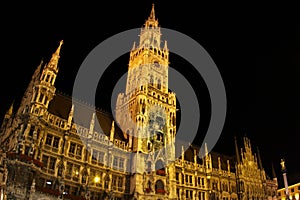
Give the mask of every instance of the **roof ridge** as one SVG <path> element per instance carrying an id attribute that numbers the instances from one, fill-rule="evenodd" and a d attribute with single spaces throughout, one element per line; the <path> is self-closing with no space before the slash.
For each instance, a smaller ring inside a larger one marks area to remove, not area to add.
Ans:
<path id="1" fill-rule="evenodd" d="M 69 98 L 69 99 L 72 103 L 74 99 L 76 104 L 77 103 L 88 108 L 88 109 L 93 110 L 92 108 L 95 108 L 95 111 L 104 114 L 111 116 L 113 116 L 112 113 L 108 112 L 109 111 L 102 109 L 104 108 L 95 107 L 97 106 L 93 105 L 90 103 L 79 98 L 71 96 L 71 95 L 59 90 L 56 90 L 56 95 L 57 95 L 61 96 L 65 98 Z"/>

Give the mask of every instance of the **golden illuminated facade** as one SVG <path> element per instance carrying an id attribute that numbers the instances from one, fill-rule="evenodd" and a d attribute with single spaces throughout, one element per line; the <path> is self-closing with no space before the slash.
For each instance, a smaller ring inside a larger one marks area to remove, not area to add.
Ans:
<path id="1" fill-rule="evenodd" d="M 182 147 L 181 157 L 175 159 L 176 114 L 176 94 L 168 91 L 168 75 L 169 53 L 166 41 L 161 48 L 161 34 L 153 7 L 150 15 L 141 31 L 139 45 L 134 44 L 130 54 L 126 91 L 118 96 L 116 108 L 116 123 L 111 115 L 100 110 L 95 110 L 89 106 L 79 101 L 72 101 L 71 97 L 57 92 L 54 84 L 59 71 L 58 63 L 63 42 L 61 41 L 57 49 L 48 63 L 41 63 L 34 73 L 18 109 L 14 112 L 13 105 L 7 112 L 2 123 L 0 135 L 0 184 L 1 194 L 0 199 L 108 199 L 123 200 L 127 199 L 158 200 L 174 199 L 191 200 L 198 200 L 221 199 L 225 200 L 244 199 L 276 199 L 277 179 L 268 179 L 263 168 L 259 155 L 255 155 L 252 151 L 249 139 L 244 138 L 243 147 L 240 151 L 236 142 L 236 156 L 230 157 L 205 150 L 203 157 L 199 157 L 199 148 L 190 146 L 185 152 Z M 81 118 L 75 120 L 75 115 Z"/>
<path id="2" fill-rule="evenodd" d="M 299 200 L 300 198 L 300 183 L 298 183 L 288 186 L 288 190 L 290 197 L 289 195 L 290 200 Z M 286 189 L 284 188 L 280 188 L 282 189 L 278 189 L 277 194 L 278 192 L 278 200 L 287 200 L 286 193 Z"/>

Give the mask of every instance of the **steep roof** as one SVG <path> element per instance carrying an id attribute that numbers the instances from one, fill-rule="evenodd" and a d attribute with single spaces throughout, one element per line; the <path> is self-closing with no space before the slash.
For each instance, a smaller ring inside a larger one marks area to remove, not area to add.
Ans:
<path id="1" fill-rule="evenodd" d="M 220 157 L 221 165 L 221 169 L 223 170 L 227 170 L 227 160 L 229 160 L 230 166 L 230 170 L 231 172 L 235 172 L 235 168 L 236 158 L 235 156 L 231 156 L 223 154 L 213 151 L 209 152 L 210 155 L 211 153 L 212 163 L 212 167 L 214 168 L 218 168 L 219 166 L 218 161 L 218 157 Z M 184 156 L 184 160 L 191 162 L 194 162 L 194 150 L 196 150 L 197 156 L 197 163 L 199 164 L 203 164 L 203 159 L 200 155 L 199 157 L 199 147 L 195 145 L 190 145 L 185 151 Z M 181 159 L 181 156 L 178 158 Z"/>
<path id="2" fill-rule="evenodd" d="M 89 128 L 93 113 L 96 112 L 95 121 L 95 125 L 94 129 L 96 132 L 103 133 L 109 137 L 113 119 L 113 116 L 109 113 L 102 110 L 97 109 L 93 109 L 92 106 L 78 100 L 72 100 L 72 97 L 66 95 L 59 92 L 58 91 L 49 104 L 48 108 L 48 112 L 54 115 L 67 120 L 73 103 L 74 107 L 74 113 L 73 122 L 79 125 L 84 127 Z M 119 140 L 126 141 L 122 131 L 115 122 L 115 132 L 114 137 Z"/>
<path id="3" fill-rule="evenodd" d="M 213 152 L 210 152 L 212 160 L 212 164 L 213 168 L 218 168 L 219 164 L 218 163 L 218 157 L 220 157 L 221 167 L 222 170 L 227 170 L 227 160 L 229 160 L 230 167 L 230 171 L 233 172 L 235 172 L 235 166 L 236 158 L 235 156 L 231 156 L 227 155 L 212 151 Z"/>

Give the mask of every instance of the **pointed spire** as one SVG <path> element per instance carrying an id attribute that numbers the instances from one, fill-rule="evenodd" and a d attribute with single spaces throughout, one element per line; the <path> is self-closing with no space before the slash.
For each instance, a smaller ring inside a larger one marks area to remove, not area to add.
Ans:
<path id="1" fill-rule="evenodd" d="M 185 151 L 184 150 L 184 146 L 182 144 L 181 155 L 182 159 L 181 157 L 182 161 L 184 161 L 184 155 Z"/>
<path id="2" fill-rule="evenodd" d="M 218 158 L 218 168 L 220 172 L 221 170 L 221 160 L 219 156 Z"/>
<path id="3" fill-rule="evenodd" d="M 71 127 L 73 117 L 74 113 L 74 105 L 73 103 L 69 114 L 68 119 L 67 125 L 70 127 Z"/>
<path id="4" fill-rule="evenodd" d="M 90 125 L 89 134 L 92 135 L 94 131 L 95 117 L 95 113 L 93 113 L 92 118 L 90 122 Z"/>
<path id="5" fill-rule="evenodd" d="M 167 50 L 168 49 L 167 45 L 167 41 L 165 40 L 164 44 L 164 48 L 162 49 Z"/>
<path id="6" fill-rule="evenodd" d="M 43 60 L 42 59 L 40 63 L 34 72 L 32 76 L 31 80 L 27 87 L 25 92 L 22 98 L 20 105 L 16 114 L 18 115 L 24 112 L 27 112 L 28 110 L 27 108 L 32 100 L 33 94 L 34 93 L 33 89 L 34 85 L 38 82 L 41 74 L 41 69 L 43 64 Z"/>
<path id="7" fill-rule="evenodd" d="M 209 155 L 208 154 L 208 152 L 207 143 L 205 141 L 205 156 Z"/>
<path id="8" fill-rule="evenodd" d="M 148 27 L 152 28 L 150 27 L 157 28 L 158 26 L 158 21 L 159 20 L 155 19 L 155 13 L 154 4 L 152 4 L 152 8 L 150 14 L 150 15 L 147 20 L 145 24 L 145 27 L 150 28 Z"/>
<path id="9" fill-rule="evenodd" d="M 37 81 L 41 74 L 41 69 L 44 63 L 43 58 L 40 62 L 40 63 L 34 73 L 32 77 L 32 81 L 33 80 Z"/>
<path id="10" fill-rule="evenodd" d="M 51 58 L 49 63 L 48 63 L 47 67 L 55 69 L 57 72 L 58 68 L 57 67 L 58 61 L 60 57 L 60 53 L 62 44 L 63 44 L 63 40 L 61 40 L 59 45 L 56 51 L 54 51 L 56 52 L 52 54 L 52 58 Z"/>
<path id="11" fill-rule="evenodd" d="M 194 163 L 197 164 L 197 152 L 195 148 L 194 151 Z"/>
<path id="12" fill-rule="evenodd" d="M 114 136 L 115 130 L 114 121 L 113 119 L 111 128 L 110 133 L 110 141 L 113 142 L 114 140 Z"/>
<path id="13" fill-rule="evenodd" d="M 227 170 L 229 174 L 230 172 L 230 162 L 231 161 L 227 160 Z"/>
<path id="14" fill-rule="evenodd" d="M 5 118 L 10 118 L 11 117 L 13 113 L 13 110 L 14 100 L 11 105 L 7 111 L 5 115 Z"/>
<path id="15" fill-rule="evenodd" d="M 257 148 L 258 162 L 260 170 L 261 169 L 263 169 L 262 163 L 259 151 L 258 146 Z"/>
<path id="16" fill-rule="evenodd" d="M 152 4 L 152 7 L 150 15 L 148 19 L 149 20 L 155 20 L 155 13 L 154 4 Z"/>
<path id="17" fill-rule="evenodd" d="M 238 149 L 237 141 L 236 137 L 234 137 L 235 142 L 235 146 L 236 156 L 237 162 L 239 165 L 240 161 L 240 155 Z"/>
<path id="18" fill-rule="evenodd" d="M 63 44 L 63 40 L 61 40 L 59 46 L 56 51 L 55 54 L 56 55 L 58 55 L 59 56 L 62 44 Z"/>
<path id="19" fill-rule="evenodd" d="M 132 49 L 133 50 L 137 49 L 136 48 L 136 42 L 134 41 Z"/>

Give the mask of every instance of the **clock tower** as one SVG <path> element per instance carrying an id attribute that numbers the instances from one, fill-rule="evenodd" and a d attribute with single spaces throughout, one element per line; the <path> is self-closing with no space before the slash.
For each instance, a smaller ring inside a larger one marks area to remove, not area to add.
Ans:
<path id="1" fill-rule="evenodd" d="M 139 41 L 137 45 L 134 43 L 130 55 L 125 93 L 119 94 L 116 106 L 116 121 L 123 131 L 124 135 L 128 140 L 129 146 L 132 152 L 131 169 L 132 174 L 131 183 L 131 193 L 138 199 L 152 199 L 155 197 L 162 199 L 176 199 L 175 178 L 175 169 L 173 161 L 175 160 L 175 147 L 176 123 L 176 98 L 175 93 L 168 91 L 168 75 L 169 53 L 166 41 L 161 42 L 161 32 L 158 21 L 155 17 L 154 4 L 150 14 L 141 30 Z"/>

